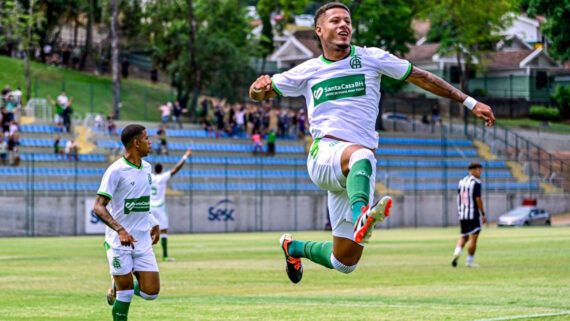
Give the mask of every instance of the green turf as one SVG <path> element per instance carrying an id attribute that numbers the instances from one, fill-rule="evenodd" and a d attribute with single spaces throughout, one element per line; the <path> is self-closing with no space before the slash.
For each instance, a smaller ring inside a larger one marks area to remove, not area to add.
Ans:
<path id="1" fill-rule="evenodd" d="M 105 115 L 112 111 L 112 84 L 110 76 L 96 76 L 89 74 L 33 62 L 31 66 L 32 76 L 32 97 L 47 98 L 50 94 L 54 100 L 64 88 L 68 96 L 73 97 L 73 106 L 74 112 L 83 115 L 89 112 L 101 113 Z M 125 120 L 145 120 L 156 121 L 160 120 L 159 106 L 172 98 L 174 94 L 166 84 L 153 85 L 149 82 L 135 79 L 121 80 L 121 118 Z M 20 85 L 25 95 L 24 65 L 22 60 L 0 56 L 0 85 L 2 89 L 7 84 L 14 89 Z"/>
<path id="2" fill-rule="evenodd" d="M 564 227 L 547 228 L 487 229 L 481 235 L 476 261 L 483 266 L 479 269 L 464 268 L 465 254 L 457 268 L 450 267 L 450 260 L 458 235 L 456 228 L 378 230 L 367 248 L 357 270 L 348 276 L 305 261 L 304 279 L 297 285 L 291 284 L 285 275 L 283 255 L 278 245 L 280 232 L 224 234 L 169 235 L 170 254 L 178 260 L 159 264 L 161 271 L 161 295 L 156 301 L 145 301 L 136 297 L 131 305 L 130 320 L 466 320 L 554 313 L 570 311 L 570 230 Z M 0 320 L 111 320 L 110 308 L 105 301 L 105 293 L 110 283 L 102 236 L 90 237 L 38 238 L 0 238 Z M 330 240 L 330 232 L 301 232 L 294 235 L 299 239 Z M 570 314 L 549 317 L 543 316 L 531 320 L 569 320 Z M 161 248 L 157 245 L 154 249 L 160 259 Z"/>

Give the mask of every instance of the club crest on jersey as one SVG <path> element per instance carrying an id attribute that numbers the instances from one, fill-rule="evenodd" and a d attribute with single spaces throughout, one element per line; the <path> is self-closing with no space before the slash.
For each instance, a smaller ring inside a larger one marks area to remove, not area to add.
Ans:
<path id="1" fill-rule="evenodd" d="M 352 69 L 357 69 L 362 67 L 361 60 L 361 59 L 357 54 L 350 59 L 350 62 L 349 62 Z"/>

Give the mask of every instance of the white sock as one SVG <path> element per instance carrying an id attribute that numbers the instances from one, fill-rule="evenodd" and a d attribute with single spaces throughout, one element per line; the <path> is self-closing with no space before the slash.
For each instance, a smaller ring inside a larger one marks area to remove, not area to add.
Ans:
<path id="1" fill-rule="evenodd" d="M 462 247 L 460 246 L 456 246 L 454 253 L 454 256 L 460 256 L 462 252 Z"/>
<path id="2" fill-rule="evenodd" d="M 134 295 L 134 289 L 130 289 L 132 290 L 126 290 L 116 291 L 116 300 L 123 302 L 131 302 L 132 299 Z"/>
<path id="3" fill-rule="evenodd" d="M 168 234 L 161 234 L 160 237 L 163 238 L 168 238 Z"/>
<path id="4" fill-rule="evenodd" d="M 351 266 L 348 266 L 339 261 L 334 255 L 335 254 L 331 253 L 330 259 L 333 266 L 337 271 L 347 274 L 353 272 L 356 268 L 357 267 L 358 263 Z"/>
<path id="5" fill-rule="evenodd" d="M 474 255 L 469 255 L 468 254 L 466 263 L 473 263 L 474 259 Z"/>

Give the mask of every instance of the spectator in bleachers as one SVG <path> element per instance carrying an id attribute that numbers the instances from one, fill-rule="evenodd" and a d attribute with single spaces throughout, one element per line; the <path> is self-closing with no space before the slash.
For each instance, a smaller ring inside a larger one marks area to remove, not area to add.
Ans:
<path id="1" fill-rule="evenodd" d="M 268 133 L 267 136 L 267 155 L 270 156 L 274 156 L 275 152 L 275 151 L 276 131 L 272 128 L 271 128 Z"/>
<path id="2" fill-rule="evenodd" d="M 78 148 L 77 144 L 71 139 L 66 143 L 65 150 L 65 152 L 66 156 L 69 161 L 76 160 L 74 161 L 79 161 Z"/>
<path id="3" fill-rule="evenodd" d="M 216 124 L 217 128 L 216 133 L 216 138 L 219 138 L 220 134 L 224 129 L 225 127 L 224 120 L 224 116 L 225 114 L 223 109 L 221 105 L 218 104 L 215 108 L 214 117 L 215 115 L 216 120 Z"/>
<path id="4" fill-rule="evenodd" d="M 20 158 L 19 155 L 18 151 L 18 147 L 20 144 L 19 138 L 19 134 L 20 133 L 16 132 L 9 136 L 7 143 L 7 148 L 8 150 L 11 155 L 11 160 L 12 158 L 11 165 L 16 167 L 19 163 Z"/>
<path id="5" fill-rule="evenodd" d="M 431 112 L 432 114 L 432 124 L 435 124 L 437 121 L 440 125 L 441 127 L 442 123 L 442 120 L 440 114 L 439 106 L 437 105 L 433 105 L 432 108 Z"/>
<path id="6" fill-rule="evenodd" d="M 62 115 L 63 121 L 63 125 L 65 129 L 66 132 L 69 133 L 71 129 L 71 115 L 73 114 L 73 110 L 71 105 L 73 100 L 74 99 L 70 98 L 67 104 L 63 109 Z"/>
<path id="7" fill-rule="evenodd" d="M 171 113 L 172 105 L 170 102 L 166 102 L 168 103 L 162 105 L 158 107 L 158 109 L 161 113 L 161 121 L 164 128 L 168 128 L 168 123 Z"/>
<path id="8" fill-rule="evenodd" d="M 207 137 L 211 137 L 210 136 L 214 137 L 215 135 L 215 129 L 210 120 L 208 116 L 207 116 L 203 119 L 202 124 L 204 129 Z"/>
<path id="9" fill-rule="evenodd" d="M 0 160 L 3 166 L 7 164 L 8 156 L 8 146 L 6 141 L 5 136 L 3 132 L 1 132 L 0 135 Z"/>
<path id="10" fill-rule="evenodd" d="M 2 128 L 2 132 L 7 135 L 9 133 L 10 121 L 10 117 L 8 113 L 4 107 L 1 107 L 0 109 L 0 113 Z"/>
<path id="11" fill-rule="evenodd" d="M 11 136 L 15 133 L 19 132 L 20 130 L 19 124 L 14 120 L 12 120 L 11 122 L 10 120 L 8 135 Z"/>
<path id="12" fill-rule="evenodd" d="M 63 120 L 63 112 L 64 104 L 66 105 L 69 101 L 67 97 L 64 92 L 57 97 L 57 101 L 54 101 L 51 96 L 52 95 L 48 95 L 48 99 L 55 109 L 54 110 L 54 124 L 56 131 L 60 131 L 62 132 L 64 131 Z"/>
<path id="13" fill-rule="evenodd" d="M 18 108 L 20 108 L 22 104 L 22 95 L 23 95 L 20 87 L 16 87 L 18 88 L 10 93 L 15 98 L 16 102 Z"/>
<path id="14" fill-rule="evenodd" d="M 160 145 L 158 150 L 158 154 L 163 154 L 168 155 L 167 136 L 167 134 L 165 129 L 162 124 L 158 130 L 156 134 L 157 139 L 160 141 Z"/>
<path id="15" fill-rule="evenodd" d="M 59 161 L 62 158 L 63 154 L 64 151 L 61 149 L 60 145 L 61 141 L 61 137 L 59 135 L 55 137 L 53 148 L 54 149 L 54 153 L 56 156 Z"/>
<path id="16" fill-rule="evenodd" d="M 279 112 L 278 119 L 278 136 L 283 137 L 286 135 L 286 127 L 288 127 L 288 114 L 286 110 L 284 109 L 283 109 Z"/>
<path id="17" fill-rule="evenodd" d="M 173 107 L 172 114 L 172 128 L 175 128 L 175 122 L 178 123 L 180 129 L 184 128 L 183 127 L 182 122 L 182 113 L 186 113 L 188 110 L 182 107 L 180 103 L 180 101 L 176 100 Z"/>
<path id="18" fill-rule="evenodd" d="M 6 108 L 7 113 L 8 111 L 8 116 L 10 120 L 11 121 L 15 119 L 15 115 L 18 111 L 18 104 L 14 96 L 10 94 L 9 94 L 5 104 Z"/>
<path id="19" fill-rule="evenodd" d="M 95 118 L 94 119 L 94 126 L 97 132 L 101 131 L 104 126 L 103 117 L 101 114 L 96 114 Z"/>
<path id="20" fill-rule="evenodd" d="M 246 109 L 245 105 L 243 105 L 236 110 L 235 116 L 235 120 L 237 128 L 237 135 L 240 136 L 245 132 L 245 115 Z"/>
<path id="21" fill-rule="evenodd" d="M 108 133 L 109 135 L 113 135 L 117 134 L 117 128 L 115 123 L 114 122 L 114 115 L 113 113 L 109 113 L 107 116 L 107 127 Z"/>
<path id="22" fill-rule="evenodd" d="M 306 116 L 303 108 L 299 111 L 298 120 L 298 136 L 299 138 L 303 138 L 305 136 L 306 120 Z"/>
<path id="23" fill-rule="evenodd" d="M 260 153 L 263 151 L 261 141 L 261 136 L 259 132 L 260 131 L 254 130 L 251 137 L 252 137 L 253 145 L 253 153 L 255 156 L 258 152 Z"/>

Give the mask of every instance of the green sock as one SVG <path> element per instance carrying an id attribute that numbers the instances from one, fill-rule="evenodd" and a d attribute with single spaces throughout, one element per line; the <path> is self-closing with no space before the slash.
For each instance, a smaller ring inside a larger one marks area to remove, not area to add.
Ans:
<path id="1" fill-rule="evenodd" d="M 161 243 L 163 251 L 163 258 L 167 258 L 168 257 L 167 242 L 167 238 L 161 238 Z"/>
<path id="2" fill-rule="evenodd" d="M 117 300 L 116 300 L 113 305 L 112 310 L 113 321 L 127 321 L 129 306 L 130 306 L 130 302 L 124 302 Z"/>
<path id="3" fill-rule="evenodd" d="M 361 207 L 369 203 L 370 183 L 370 178 L 372 174 L 372 166 L 369 159 L 361 159 L 353 164 L 348 174 L 346 186 L 347 193 L 350 201 L 353 218 L 353 222 L 356 222 L 356 220 L 361 213 Z"/>
<path id="4" fill-rule="evenodd" d="M 290 255 L 297 258 L 302 257 L 309 259 L 313 262 L 331 269 L 333 268 L 330 258 L 332 251 L 332 241 L 324 242 L 302 241 L 294 240 L 288 245 L 288 250 Z"/>
<path id="5" fill-rule="evenodd" d="M 138 296 L 140 296 L 140 288 L 139 284 L 138 279 L 135 278 L 134 281 L 134 294 Z"/>

